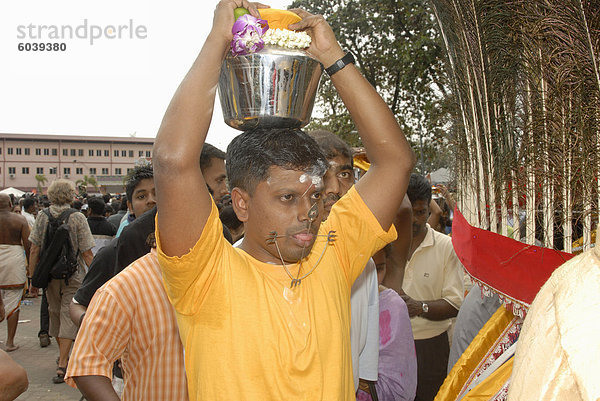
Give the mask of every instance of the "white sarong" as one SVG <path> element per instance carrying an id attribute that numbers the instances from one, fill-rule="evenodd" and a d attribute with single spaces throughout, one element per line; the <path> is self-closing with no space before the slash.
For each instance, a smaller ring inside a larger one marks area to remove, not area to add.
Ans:
<path id="1" fill-rule="evenodd" d="M 21 245 L 10 245 L 2 244 L 0 247 L 0 289 L 22 288 L 26 282 L 26 259 L 24 250 Z"/>

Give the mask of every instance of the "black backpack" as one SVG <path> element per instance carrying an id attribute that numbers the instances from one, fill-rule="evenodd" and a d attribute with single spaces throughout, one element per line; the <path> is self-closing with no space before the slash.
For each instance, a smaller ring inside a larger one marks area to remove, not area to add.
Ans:
<path id="1" fill-rule="evenodd" d="M 70 229 L 68 223 L 70 215 L 78 210 L 70 208 L 61 213 L 56 219 L 50 213 L 48 208 L 42 211 L 49 217 L 44 243 L 40 253 L 40 258 L 32 278 L 32 285 L 38 288 L 46 288 L 51 279 L 64 279 L 68 286 L 68 280 L 78 269 L 77 254 L 73 249 L 70 238 Z"/>

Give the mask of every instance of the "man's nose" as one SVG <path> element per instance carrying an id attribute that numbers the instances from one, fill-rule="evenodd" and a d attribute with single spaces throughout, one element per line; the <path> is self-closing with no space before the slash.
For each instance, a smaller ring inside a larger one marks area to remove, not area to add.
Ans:
<path id="1" fill-rule="evenodd" d="M 156 204 L 155 194 L 151 193 L 150 194 L 148 197 L 148 202 L 146 203 L 151 204 Z"/>
<path id="2" fill-rule="evenodd" d="M 338 180 L 334 177 L 326 177 L 328 178 L 324 180 L 324 192 L 326 195 L 333 194 L 340 194 L 340 186 Z"/>

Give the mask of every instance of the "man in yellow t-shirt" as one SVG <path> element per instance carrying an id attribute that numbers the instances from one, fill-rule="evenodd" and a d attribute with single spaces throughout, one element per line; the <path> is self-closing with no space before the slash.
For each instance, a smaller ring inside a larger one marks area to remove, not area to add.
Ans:
<path id="1" fill-rule="evenodd" d="M 324 19 L 301 10 L 295 10 L 303 19 L 289 28 L 307 31 L 313 39 L 308 51 L 323 64 L 356 123 L 372 163 L 371 169 L 332 209 L 330 216 L 323 225 L 322 179 L 328 164 L 314 140 L 298 129 L 259 129 L 241 134 L 232 141 L 227 150 L 227 173 L 233 208 L 245 227 L 244 241 L 236 250 L 223 237 L 217 210 L 204 185 L 188 185 L 204 180 L 196 162 L 210 124 L 220 67 L 232 38 L 233 12 L 236 7 L 247 7 L 253 16 L 258 16 L 256 4 L 240 0 L 222 0 L 217 7 L 212 28 L 200 54 L 176 93 L 165 115 L 155 143 L 153 158 L 158 199 L 157 232 L 158 255 L 168 296 L 175 308 L 184 350 L 190 400 L 353 400 L 354 396 L 349 337 L 351 285 L 373 253 L 395 238 L 392 222 L 406 191 L 414 157 L 391 111 L 340 48 L 331 29 Z M 172 194 L 183 193 L 196 201 L 199 209 L 192 214 Z"/>

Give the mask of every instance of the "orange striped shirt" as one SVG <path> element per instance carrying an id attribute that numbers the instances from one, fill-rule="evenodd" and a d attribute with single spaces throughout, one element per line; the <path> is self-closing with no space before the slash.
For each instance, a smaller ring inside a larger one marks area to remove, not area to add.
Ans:
<path id="1" fill-rule="evenodd" d="M 165 401 L 188 400 L 182 345 L 180 340 L 174 311 L 166 295 L 156 253 L 152 252 L 137 260 L 99 289 L 93 297 L 75 342 L 68 366 L 66 380 L 69 385 L 75 387 L 72 377 L 97 375 L 112 378 L 112 370 L 113 362 L 120 358 L 122 363 L 124 379 L 124 388 L 122 400 Z"/>

